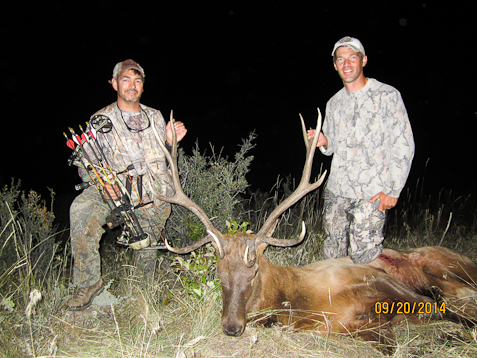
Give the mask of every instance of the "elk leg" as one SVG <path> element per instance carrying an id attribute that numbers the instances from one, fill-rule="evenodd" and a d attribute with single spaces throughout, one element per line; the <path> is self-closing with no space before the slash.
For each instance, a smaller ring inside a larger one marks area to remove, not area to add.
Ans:
<path id="1" fill-rule="evenodd" d="M 402 282 L 391 277 L 387 276 L 388 277 L 376 277 L 373 282 L 377 290 L 398 301 L 413 303 L 425 303 L 427 302 L 432 303 L 436 302 L 432 298 L 418 294 Z M 419 320 L 426 319 L 448 320 L 453 322 L 462 323 L 462 317 L 455 313 L 447 309 L 443 312 L 439 310 L 435 313 L 433 309 L 430 313 L 419 314 Z M 392 320 L 392 324 L 398 322 L 400 318 L 396 317 L 397 319 Z M 417 316 L 418 312 L 412 312 Z"/>
<path id="2" fill-rule="evenodd" d="M 418 302 L 427 302 L 434 303 L 434 300 L 426 296 L 421 295 L 412 290 L 410 287 L 400 281 L 389 275 L 385 274 L 374 277 L 372 281 L 377 291 L 382 293 L 398 301 L 411 303 Z"/>

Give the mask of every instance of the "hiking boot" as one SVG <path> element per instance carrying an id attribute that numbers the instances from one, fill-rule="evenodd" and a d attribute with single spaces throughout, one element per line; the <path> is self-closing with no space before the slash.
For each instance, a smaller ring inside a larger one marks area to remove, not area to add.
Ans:
<path id="1" fill-rule="evenodd" d="M 66 306 L 68 310 L 73 311 L 80 311 L 85 309 L 89 307 L 92 303 L 95 297 L 99 295 L 103 291 L 104 287 L 103 283 L 100 278 L 97 283 L 91 286 L 87 287 L 78 287 L 72 297 L 67 301 Z"/>

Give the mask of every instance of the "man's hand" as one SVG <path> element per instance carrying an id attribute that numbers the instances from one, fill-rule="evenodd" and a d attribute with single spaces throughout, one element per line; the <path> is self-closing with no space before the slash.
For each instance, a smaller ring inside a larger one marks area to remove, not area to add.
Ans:
<path id="1" fill-rule="evenodd" d="M 319 147 L 324 146 L 326 150 L 327 149 L 328 143 L 327 137 L 321 132 L 319 134 L 319 138 L 316 146 Z M 310 139 L 314 138 L 316 131 L 315 129 L 309 129 L 307 132 L 307 138 Z"/>
<path id="2" fill-rule="evenodd" d="M 187 132 L 187 130 L 185 126 L 182 122 L 174 120 L 174 126 L 176 134 L 177 142 L 179 142 L 183 139 Z M 171 121 L 169 121 L 166 126 L 166 138 L 167 142 L 171 145 L 173 144 L 173 137 L 172 132 Z"/>
<path id="3" fill-rule="evenodd" d="M 111 200 L 117 200 L 120 198 L 121 192 L 119 186 L 116 184 L 110 185 L 112 184 L 105 184 L 105 186 L 103 188 L 103 193 L 106 199 Z"/>
<path id="4" fill-rule="evenodd" d="M 377 200 L 379 200 L 379 206 L 378 210 L 382 212 L 383 211 L 393 208 L 397 204 L 398 198 L 395 198 L 387 195 L 382 192 L 381 192 L 377 194 L 368 202 L 372 203 L 376 201 Z"/>

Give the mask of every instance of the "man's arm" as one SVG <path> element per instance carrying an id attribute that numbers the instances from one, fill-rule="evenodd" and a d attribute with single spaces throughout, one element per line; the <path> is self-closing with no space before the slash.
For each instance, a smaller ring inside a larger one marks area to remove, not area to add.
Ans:
<path id="1" fill-rule="evenodd" d="M 379 199 L 379 212 L 393 208 L 397 204 L 400 193 L 402 190 L 409 174 L 414 154 L 414 141 L 412 131 L 406 109 L 398 90 L 389 94 L 387 98 L 387 113 L 391 113 L 391 117 L 389 121 L 390 151 L 390 160 L 388 168 L 389 172 L 389 178 L 385 185 L 384 190 L 376 194 L 369 202 L 372 203 Z"/>
<path id="2" fill-rule="evenodd" d="M 385 185 L 383 192 L 392 197 L 398 198 L 405 184 L 409 174 L 411 166 L 415 148 L 412 130 L 406 109 L 401 96 L 398 91 L 389 93 L 387 100 L 388 113 L 392 116 L 389 121 L 389 129 L 390 159 L 388 168 L 389 172 L 389 178 Z"/>

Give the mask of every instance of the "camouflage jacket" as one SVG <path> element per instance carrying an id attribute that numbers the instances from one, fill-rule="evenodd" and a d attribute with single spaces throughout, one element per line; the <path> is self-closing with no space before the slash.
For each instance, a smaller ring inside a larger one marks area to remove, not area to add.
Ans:
<path id="1" fill-rule="evenodd" d="M 339 196 L 358 199 L 369 199 L 381 191 L 393 197 L 398 197 L 407 179 L 414 154 L 414 143 L 412 131 L 405 106 L 399 92 L 393 87 L 380 82 L 374 79 L 368 79 L 367 84 L 360 90 L 353 92 L 347 92 L 344 87 L 327 102 L 323 131 L 328 140 L 327 150 L 320 146 L 321 153 L 333 156 L 327 189 Z"/>
<path id="2" fill-rule="evenodd" d="M 163 116 L 159 111 L 141 104 L 141 111 L 136 113 L 121 111 L 115 102 L 93 114 L 92 119 L 97 115 L 106 115 L 112 122 L 112 129 L 97 133 L 97 141 L 114 172 L 118 173 L 118 177 L 122 183 L 126 184 L 126 174 L 132 177 L 132 184 L 131 197 L 134 205 L 139 204 L 139 195 L 142 191 L 143 202 L 154 201 L 158 207 L 161 203 L 155 197 L 154 193 L 170 196 L 173 192 L 172 178 L 164 154 L 159 145 L 152 129 L 152 119 L 159 135 L 164 142 L 166 137 L 165 122 Z M 79 173 L 83 181 L 91 181 L 90 177 L 86 171 L 80 168 Z M 85 146 L 91 160 L 97 162 L 96 157 L 89 146 Z M 138 187 L 137 176 L 142 176 L 142 189 Z"/>

